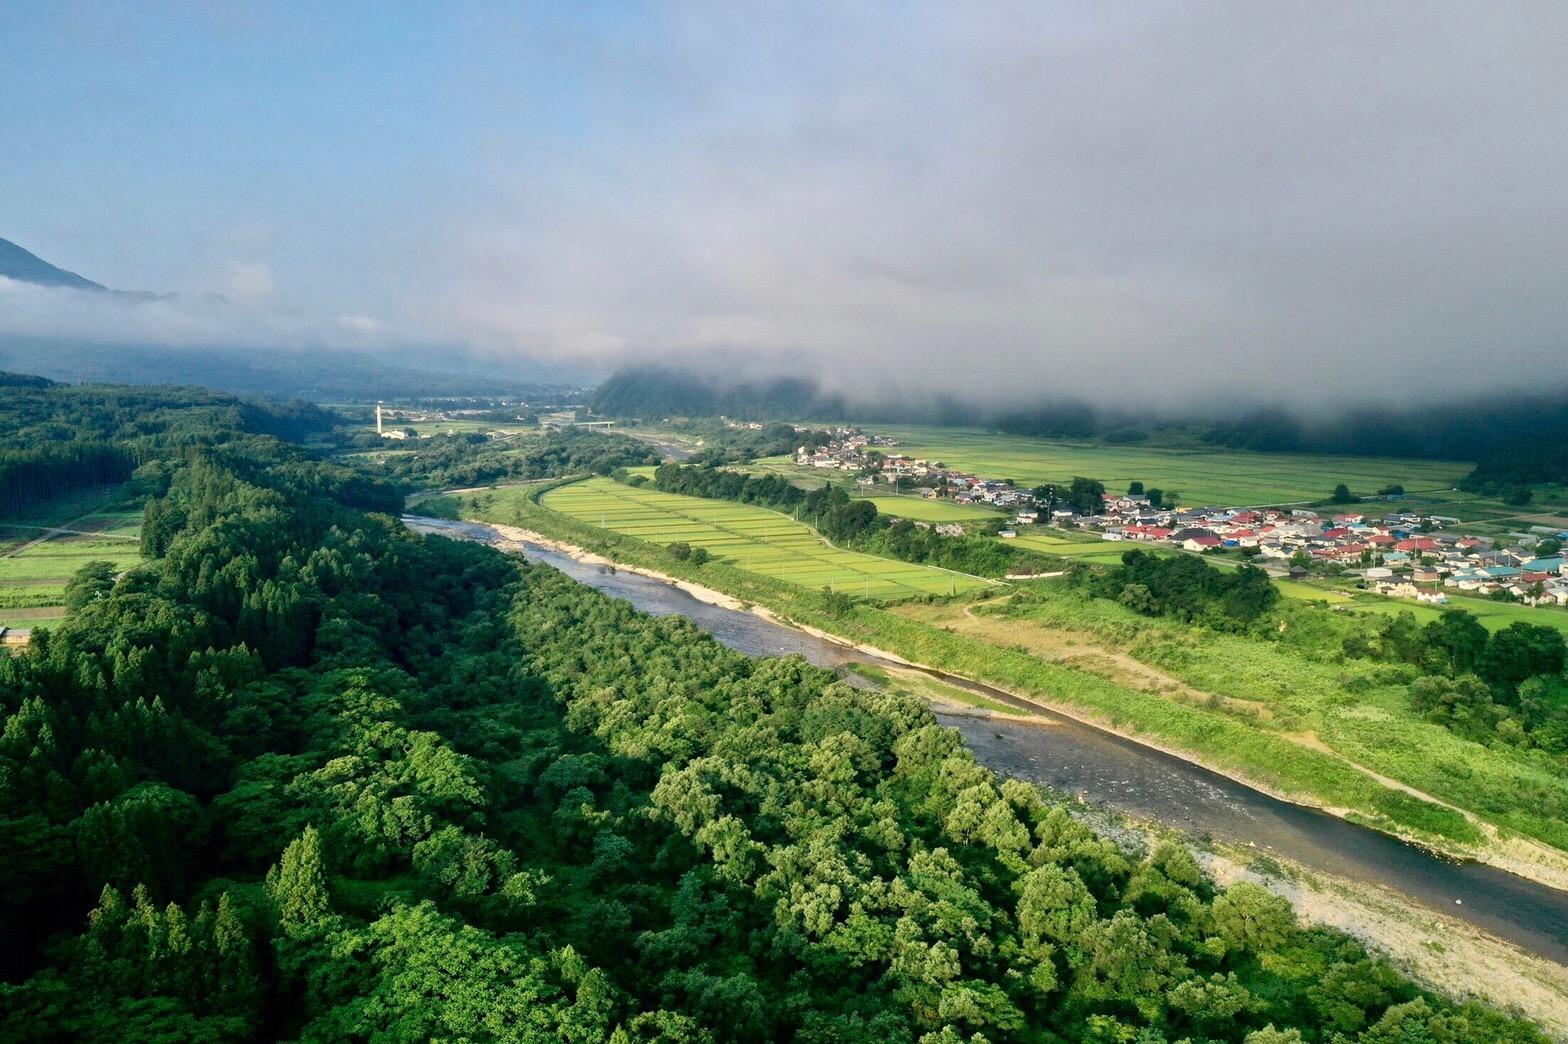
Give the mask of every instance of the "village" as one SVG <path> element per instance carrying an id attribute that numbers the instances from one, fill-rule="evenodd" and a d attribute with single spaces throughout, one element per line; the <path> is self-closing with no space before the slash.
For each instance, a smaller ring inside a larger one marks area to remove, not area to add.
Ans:
<path id="1" fill-rule="evenodd" d="M 1234 554 L 1264 567 L 1277 576 L 1299 579 L 1320 575 L 1360 578 L 1366 589 L 1391 597 L 1445 605 L 1449 591 L 1539 605 L 1568 606 L 1568 559 L 1561 554 L 1568 532 L 1540 526 L 1502 538 L 1455 533 L 1459 519 L 1345 505 L 1333 513 L 1298 507 L 1181 507 L 1155 504 L 1136 484 L 1129 494 L 1101 493 L 1092 511 L 1066 505 L 1055 486 L 1047 494 L 944 467 L 942 463 L 870 448 L 898 443 L 841 427 L 828 445 L 796 450 L 798 465 L 855 473 L 857 486 L 864 490 L 883 484 L 930 499 L 949 498 L 957 504 L 988 504 L 1011 515 L 997 535 L 1014 539 L 1025 527 L 1046 526 L 1098 533 L 1103 540 L 1147 544 L 1199 554 Z M 954 522 L 935 527 L 947 535 L 962 535 L 965 526 Z M 1379 508 L 1398 507 L 1398 495 L 1375 500 Z"/>

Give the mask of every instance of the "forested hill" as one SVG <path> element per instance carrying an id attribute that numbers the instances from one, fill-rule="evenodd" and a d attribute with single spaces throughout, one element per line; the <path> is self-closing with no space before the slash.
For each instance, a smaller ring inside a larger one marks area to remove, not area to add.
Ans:
<path id="1" fill-rule="evenodd" d="M 78 386 L 60 385 L 29 375 L 0 373 L 0 519 L 75 489 L 125 481 L 139 465 L 178 454 L 181 447 L 218 443 L 258 433 L 296 441 L 331 428 L 335 415 L 310 404 L 246 401 L 196 388 Z"/>
<path id="2" fill-rule="evenodd" d="M 1342 935 L 1299 927 L 1285 902 L 1249 884 L 1217 892 L 1180 846 L 1134 855 L 1089 832 L 1022 783 L 997 780 L 918 702 L 862 692 L 798 660 L 751 660 L 723 648 L 679 618 L 651 619 L 542 567 L 528 567 L 485 548 L 414 536 L 374 507 L 374 486 L 346 487 L 340 471 L 270 438 L 211 425 L 147 468 L 146 564 L 119 577 L 88 569 L 73 582 L 67 620 L 0 665 L 0 1040 L 308 1040 L 1052 1042 L 1079 1041 L 1543 1041 L 1531 1027 L 1473 1005 L 1458 1007 L 1422 992 Z"/>

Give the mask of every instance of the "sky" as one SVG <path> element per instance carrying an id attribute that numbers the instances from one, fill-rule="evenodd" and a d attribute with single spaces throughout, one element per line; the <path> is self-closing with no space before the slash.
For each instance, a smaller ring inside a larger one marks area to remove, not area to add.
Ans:
<path id="1" fill-rule="evenodd" d="M 978 396 L 1005 402 L 1078 395 L 1132 405 L 1182 401 L 1401 401 L 1491 389 L 1559 387 L 1568 378 L 1567 7 L 1560 3 L 1041 3 L 253 3 L 249 2 L 0 4 L 0 236 L 109 287 L 182 295 L 139 303 L 0 282 L 0 332 L 286 347 L 465 347 L 512 365 L 527 359 L 578 362 L 601 373 L 625 364 L 674 360 L 726 375 L 789 372 L 839 389 Z"/>

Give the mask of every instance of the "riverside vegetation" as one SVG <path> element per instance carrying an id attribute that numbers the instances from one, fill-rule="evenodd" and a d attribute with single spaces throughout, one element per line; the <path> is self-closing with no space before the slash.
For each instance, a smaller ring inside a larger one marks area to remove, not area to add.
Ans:
<path id="1" fill-rule="evenodd" d="M 1032 593 L 1007 599 L 1008 609 L 940 601 L 881 608 L 841 593 L 804 591 L 721 560 L 697 566 L 674 559 L 660 546 L 606 531 L 542 508 L 537 488 L 485 506 L 473 499 L 462 509 L 472 517 L 528 526 L 621 561 L 672 572 L 779 611 L 789 618 L 918 662 L 1082 712 L 1273 791 L 1345 812 L 1373 826 L 1420 839 L 1441 850 L 1482 856 L 1518 835 L 1561 849 L 1568 846 L 1562 814 L 1568 792 L 1562 756 L 1550 747 L 1558 711 L 1551 673 L 1524 688 L 1532 707 L 1513 715 L 1506 697 L 1491 699 L 1494 721 L 1515 717 L 1525 740 L 1506 728 L 1491 734 L 1465 733 L 1479 692 L 1460 677 L 1436 676 L 1424 682 L 1420 666 L 1384 656 L 1386 628 L 1397 634 L 1414 622 L 1380 615 L 1362 619 L 1294 599 L 1280 601 L 1254 582 L 1246 585 L 1248 596 L 1267 599 L 1256 619 L 1215 626 L 1223 611 L 1154 619 L 1082 586 L 1106 570 L 1059 560 L 1072 578 L 1019 585 Z M 1122 647 L 1166 674 L 1164 683 L 1059 654 L 1063 635 Z M 1463 701 L 1458 732 L 1427 715 Z M 1194 559 L 1176 558 L 1212 575 L 1216 591 L 1230 591 L 1225 575 Z M 986 612 L 1007 614 L 1006 627 L 981 627 Z M 1534 855 L 1508 865 L 1531 874 Z"/>
<path id="2" fill-rule="evenodd" d="M 0 665 L 0 815 L 4 820 L 0 1035 L 9 1040 L 926 1041 L 1544 1041 L 1526 1022 L 1424 992 L 1342 934 L 1298 926 L 1287 903 L 1250 884 L 1218 891 L 1177 844 L 1132 853 L 1090 832 L 1021 783 L 996 779 L 914 699 L 865 693 L 796 659 L 753 660 L 727 650 L 680 619 L 651 619 L 558 575 L 480 547 L 411 535 L 396 522 L 397 492 L 270 438 L 208 422 L 139 467 L 145 562 L 119 578 L 87 570 L 72 582 L 71 614 Z"/>

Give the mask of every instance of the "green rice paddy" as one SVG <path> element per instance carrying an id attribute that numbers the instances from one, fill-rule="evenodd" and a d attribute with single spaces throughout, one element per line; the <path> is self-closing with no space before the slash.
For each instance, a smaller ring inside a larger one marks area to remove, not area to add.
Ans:
<path id="1" fill-rule="evenodd" d="M 55 623 L 64 615 L 64 587 L 76 571 L 90 561 L 107 561 L 123 571 L 139 562 L 140 512 L 109 510 L 78 514 L 74 503 L 62 511 L 21 522 L 0 523 L 0 627 L 29 628 Z M 76 532 L 51 532 L 50 525 Z"/>
<path id="2" fill-rule="evenodd" d="M 1226 506 L 1302 502 L 1326 498 L 1341 481 L 1357 494 L 1370 494 L 1392 482 L 1414 491 L 1452 488 L 1472 468 L 1469 463 L 1406 459 L 1263 453 L 1204 447 L 1181 448 L 1164 445 L 1118 446 L 1005 435 L 963 428 L 870 425 L 868 430 L 900 440 L 898 452 L 990 478 L 1009 478 L 1022 485 L 1065 481 L 1078 474 L 1099 479 L 1112 491 L 1124 491 L 1132 480 L 1179 494 L 1181 504 Z"/>
<path id="3" fill-rule="evenodd" d="M 874 504 L 880 514 L 913 520 L 939 523 L 995 521 L 1003 516 L 994 510 L 955 503 L 949 500 L 930 500 L 919 497 L 884 495 L 863 498 Z"/>
<path id="4" fill-rule="evenodd" d="M 1078 561 L 1102 564 L 1119 564 L 1123 553 L 1136 545 L 1099 539 L 1085 540 L 1068 538 L 1048 531 L 1030 532 L 1026 526 L 1017 537 L 1007 539 L 1007 543 L 1052 555 L 1072 558 Z"/>
<path id="5" fill-rule="evenodd" d="M 984 580 L 963 574 L 829 547 L 812 529 L 777 512 L 756 506 L 664 493 L 645 487 L 629 487 L 601 477 L 551 490 L 540 500 L 544 506 L 584 523 L 660 545 L 681 541 L 706 549 L 716 560 L 735 567 L 812 590 L 824 588 L 871 599 L 896 600 L 931 594 L 960 593 L 986 585 Z"/>

